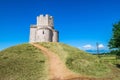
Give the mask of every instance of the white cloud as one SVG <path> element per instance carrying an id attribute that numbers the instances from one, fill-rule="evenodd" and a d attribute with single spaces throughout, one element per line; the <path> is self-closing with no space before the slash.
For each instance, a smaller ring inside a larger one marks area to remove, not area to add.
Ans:
<path id="1" fill-rule="evenodd" d="M 100 48 L 104 48 L 104 45 L 103 44 L 99 44 L 98 48 L 99 47 Z"/>
<path id="2" fill-rule="evenodd" d="M 92 49 L 93 48 L 92 45 L 88 44 L 86 45 L 84 45 L 83 48 L 86 49 Z"/>
<path id="3" fill-rule="evenodd" d="M 86 45 L 78 47 L 79 49 L 86 50 L 96 50 L 97 48 L 97 46 L 96 45 L 86 44 Z M 102 44 L 99 44 L 98 48 L 99 46 L 99 49 L 102 49 L 106 47 Z"/>

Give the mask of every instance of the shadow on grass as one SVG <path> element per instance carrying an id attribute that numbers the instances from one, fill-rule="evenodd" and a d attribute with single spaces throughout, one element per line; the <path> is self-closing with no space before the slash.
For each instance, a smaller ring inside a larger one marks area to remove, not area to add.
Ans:
<path id="1" fill-rule="evenodd" d="M 116 64 L 116 67 L 119 68 L 120 68 L 120 64 Z"/>

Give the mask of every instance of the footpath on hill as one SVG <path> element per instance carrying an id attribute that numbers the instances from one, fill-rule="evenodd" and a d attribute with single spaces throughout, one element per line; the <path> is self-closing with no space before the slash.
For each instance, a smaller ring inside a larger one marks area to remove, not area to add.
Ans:
<path id="1" fill-rule="evenodd" d="M 48 65 L 49 71 L 49 79 L 52 80 L 106 80 L 104 79 L 99 79 L 84 77 L 79 76 L 81 75 L 77 75 L 69 70 L 65 65 L 55 53 L 42 46 L 38 44 L 33 43 L 29 43 L 31 44 L 42 51 L 45 56 L 46 54 L 47 59 L 48 57 L 48 61 L 49 67 Z M 112 80 L 110 79 L 105 79 L 108 80 Z"/>

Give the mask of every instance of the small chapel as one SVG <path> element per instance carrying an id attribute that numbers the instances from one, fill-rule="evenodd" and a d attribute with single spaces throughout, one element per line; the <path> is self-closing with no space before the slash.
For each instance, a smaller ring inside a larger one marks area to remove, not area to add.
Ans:
<path id="1" fill-rule="evenodd" d="M 47 14 L 45 15 L 41 15 L 37 16 L 37 24 L 35 25 L 31 25 L 30 28 L 30 41 L 28 42 L 58 42 L 59 40 L 59 32 L 58 31 L 54 29 L 54 24 L 53 17 Z"/>

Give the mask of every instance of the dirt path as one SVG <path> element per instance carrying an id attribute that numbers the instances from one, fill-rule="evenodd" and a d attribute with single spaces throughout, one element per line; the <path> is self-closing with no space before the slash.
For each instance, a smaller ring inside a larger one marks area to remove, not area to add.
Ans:
<path id="1" fill-rule="evenodd" d="M 78 76 L 74 74 L 68 69 L 66 67 L 63 62 L 62 62 L 58 56 L 59 55 L 57 55 L 54 53 L 50 51 L 44 47 L 40 45 L 33 43 L 31 43 L 32 45 L 40 49 L 41 51 L 42 49 L 42 52 L 46 55 L 49 60 L 48 61 L 49 67 L 49 71 L 50 79 L 63 80 L 64 79 L 78 77 Z"/>
<path id="2" fill-rule="evenodd" d="M 38 48 L 39 48 L 48 59 L 49 69 L 49 76 L 50 80 L 112 80 L 110 79 L 97 79 L 93 78 L 85 77 L 78 75 L 77 75 L 72 72 L 67 68 L 66 67 L 64 63 L 62 62 L 58 56 L 59 55 L 57 55 L 53 52 L 42 46 L 38 44 L 33 43 L 29 43 Z"/>

